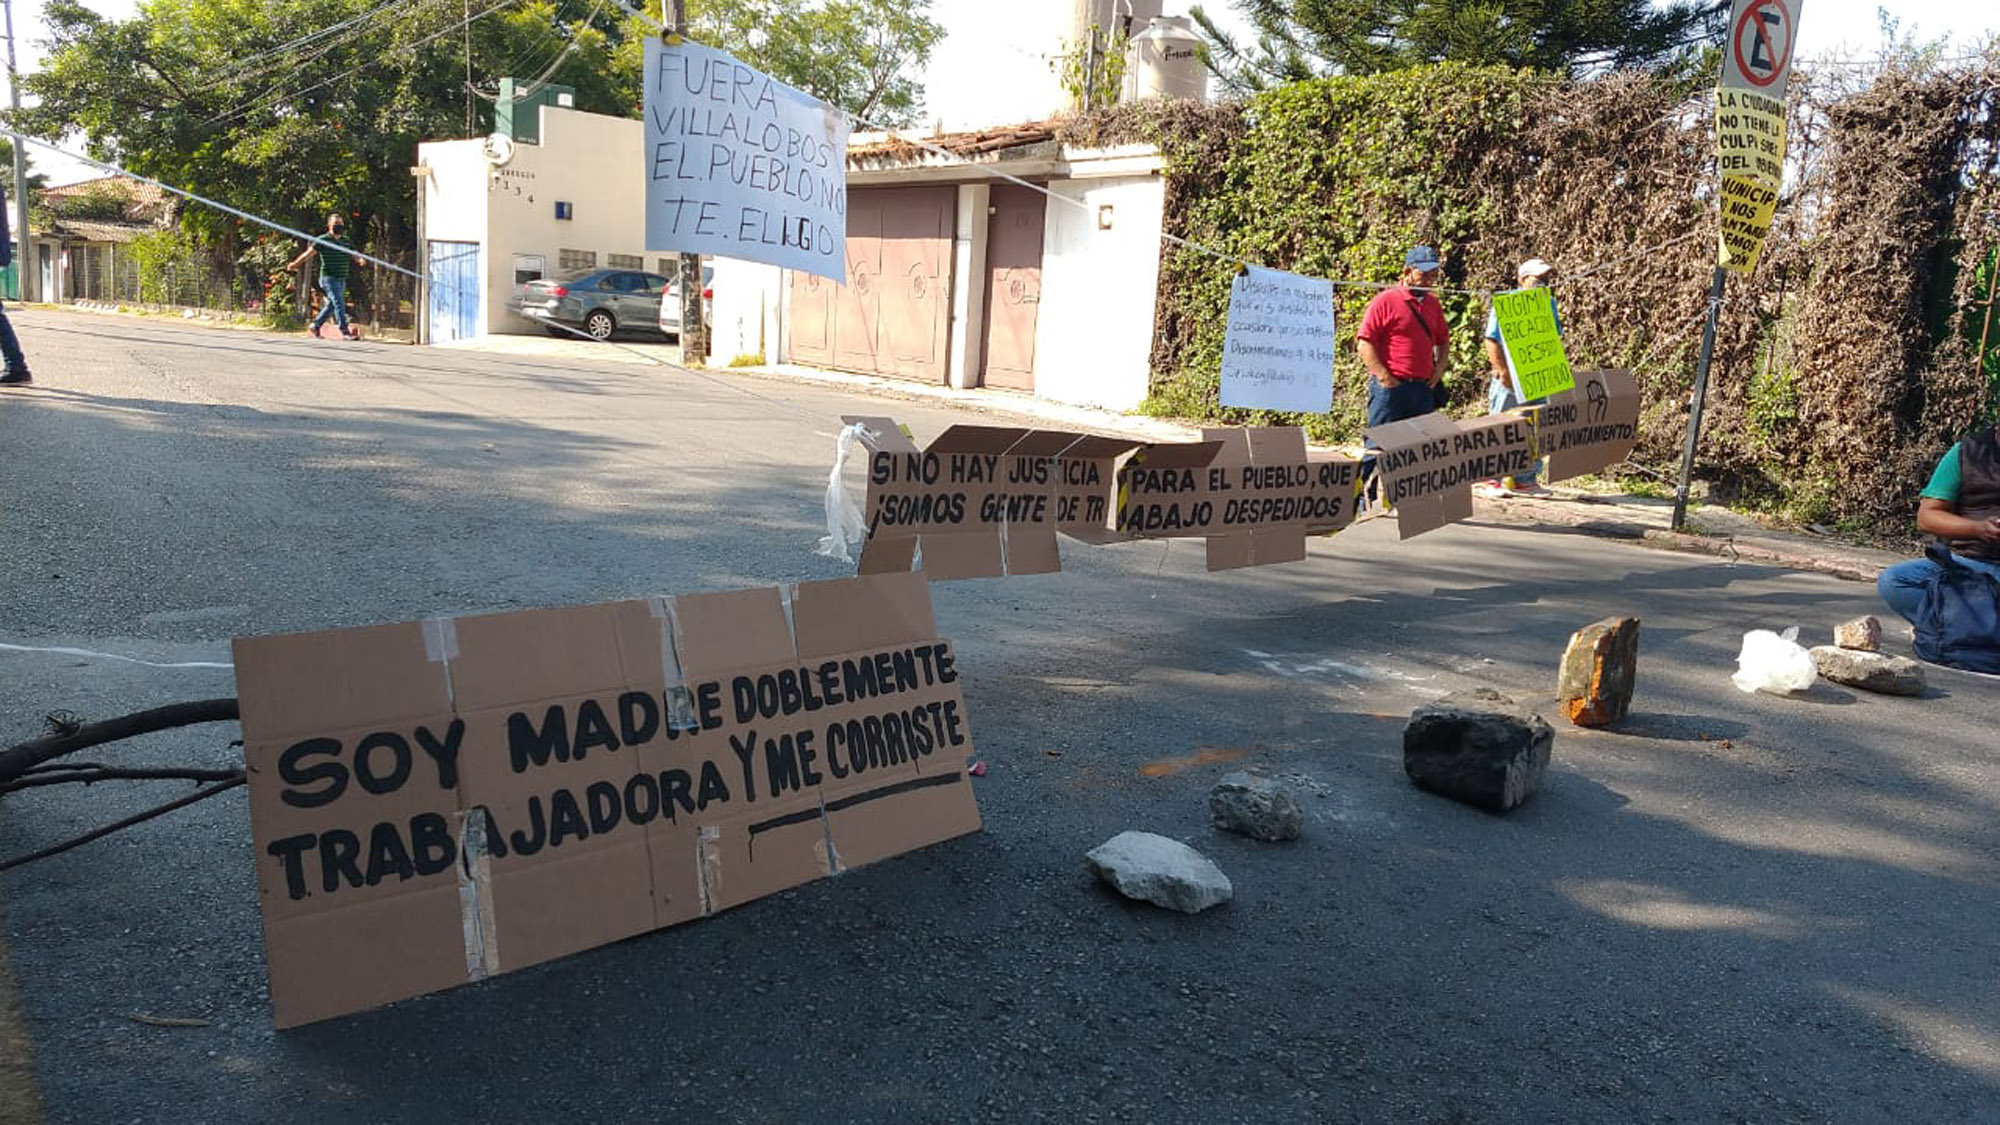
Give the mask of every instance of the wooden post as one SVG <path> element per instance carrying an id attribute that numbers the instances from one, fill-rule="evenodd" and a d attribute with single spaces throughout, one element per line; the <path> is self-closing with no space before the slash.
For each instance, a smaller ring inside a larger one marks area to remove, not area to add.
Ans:
<path id="1" fill-rule="evenodd" d="M 703 285 L 700 258 L 698 254 L 682 253 L 677 258 L 675 283 L 680 299 L 680 340 L 683 364 L 689 366 L 704 366 L 708 351 L 708 345 L 703 306 Z M 664 22 L 672 36 L 677 38 L 686 36 L 685 0 L 664 0 Z"/>

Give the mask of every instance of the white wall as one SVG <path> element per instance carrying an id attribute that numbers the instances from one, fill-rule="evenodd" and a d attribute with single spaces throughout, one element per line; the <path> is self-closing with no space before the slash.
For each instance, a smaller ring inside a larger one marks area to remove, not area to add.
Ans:
<path id="1" fill-rule="evenodd" d="M 637 120 L 546 106 L 541 108 L 541 144 L 517 144 L 514 158 L 489 178 L 486 275 L 490 291 L 500 296 L 485 309 L 490 333 L 530 333 L 539 329 L 507 308 L 513 292 L 513 258 L 516 253 L 541 255 L 547 276 L 561 272 L 560 250 L 595 251 L 597 267 L 608 267 L 610 253 L 640 256 L 645 270 L 657 272 L 662 254 L 644 252 L 643 123 Z M 570 203 L 572 219 L 556 219 L 556 202 Z"/>
<path id="2" fill-rule="evenodd" d="M 430 174 L 416 179 L 421 196 L 421 238 L 427 243 L 421 250 L 427 255 L 429 241 L 484 242 L 486 238 L 489 169 L 479 140 L 425 142 L 418 146 L 418 165 L 430 168 Z M 419 340 L 428 340 L 429 297 L 427 289 L 416 311 Z M 490 318 L 496 297 L 483 275 L 478 296 L 483 318 Z M 428 273 L 428 256 L 420 267 Z"/>
<path id="3" fill-rule="evenodd" d="M 1082 203 L 1081 208 L 1054 198 L 1049 200 L 1045 228 L 1042 292 L 1036 335 L 1036 394 L 1054 400 L 1124 410 L 1135 408 L 1147 395 L 1157 289 L 1164 185 L 1156 173 L 1095 179 L 1055 181 L 1048 186 L 1055 195 Z M 1112 207 L 1110 230 L 1098 230 L 1100 206 Z"/>
<path id="4" fill-rule="evenodd" d="M 775 266 L 718 257 L 710 262 L 714 268 L 712 305 L 710 311 L 711 338 L 709 348 L 710 366 L 725 366 L 738 357 L 755 355 L 765 364 L 781 362 L 779 345 L 781 304 L 787 285 L 785 271 Z"/>

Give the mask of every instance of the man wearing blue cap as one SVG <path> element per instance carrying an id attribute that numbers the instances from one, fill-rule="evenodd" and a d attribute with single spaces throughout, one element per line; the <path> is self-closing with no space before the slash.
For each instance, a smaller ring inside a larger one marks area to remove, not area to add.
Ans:
<path id="1" fill-rule="evenodd" d="M 1419 245 L 1408 251 L 1399 284 L 1380 293 L 1368 304 L 1356 336 L 1359 354 L 1371 377 L 1367 424 L 1371 428 L 1435 411 L 1437 395 L 1448 352 L 1447 327 L 1439 300 L 1432 293 L 1442 264 L 1432 247 Z"/>

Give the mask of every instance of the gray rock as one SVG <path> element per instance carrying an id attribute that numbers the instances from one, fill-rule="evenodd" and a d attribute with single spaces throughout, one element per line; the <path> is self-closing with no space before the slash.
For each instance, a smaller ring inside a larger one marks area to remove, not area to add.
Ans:
<path id="1" fill-rule="evenodd" d="M 1921 695 L 1927 690 L 1923 666 L 1910 658 L 1833 646 L 1817 646 L 1810 650 L 1819 674 L 1829 681 L 1877 693 L 1907 696 Z"/>
<path id="2" fill-rule="evenodd" d="M 1152 833 L 1125 831 L 1086 854 L 1086 866 L 1095 876 L 1126 896 L 1192 915 L 1233 897 L 1232 883 L 1215 864 L 1187 845 Z"/>
<path id="3" fill-rule="evenodd" d="M 1420 787 L 1496 813 L 1504 813 L 1525 801 L 1539 787 L 1552 753 L 1553 729 L 1537 714 L 1489 688 L 1456 693 L 1416 709 L 1404 733 L 1404 762 L 1406 773 Z"/>
<path id="4" fill-rule="evenodd" d="M 1275 780 L 1240 771 L 1228 774 L 1210 791 L 1209 804 L 1213 826 L 1264 841 L 1285 841 L 1297 839 L 1301 832 L 1304 817 L 1302 808 L 1290 788 Z"/>
<path id="5" fill-rule="evenodd" d="M 1834 634 L 1835 646 L 1842 649 L 1870 652 L 1875 652 L 1879 650 L 1883 630 L 1878 619 L 1872 616 L 1865 616 L 1835 626 Z"/>

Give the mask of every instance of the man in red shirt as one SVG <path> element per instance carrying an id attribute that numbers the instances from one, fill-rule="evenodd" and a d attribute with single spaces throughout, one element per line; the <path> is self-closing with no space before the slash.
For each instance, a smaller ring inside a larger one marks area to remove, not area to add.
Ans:
<path id="1" fill-rule="evenodd" d="M 1378 294 L 1367 307 L 1358 331 L 1358 352 L 1371 377 L 1367 423 L 1371 428 L 1435 411 L 1437 393 L 1448 352 L 1447 327 L 1439 301 L 1430 291 L 1438 279 L 1441 263 L 1432 247 L 1419 245 L 1408 251 L 1399 284 Z"/>

